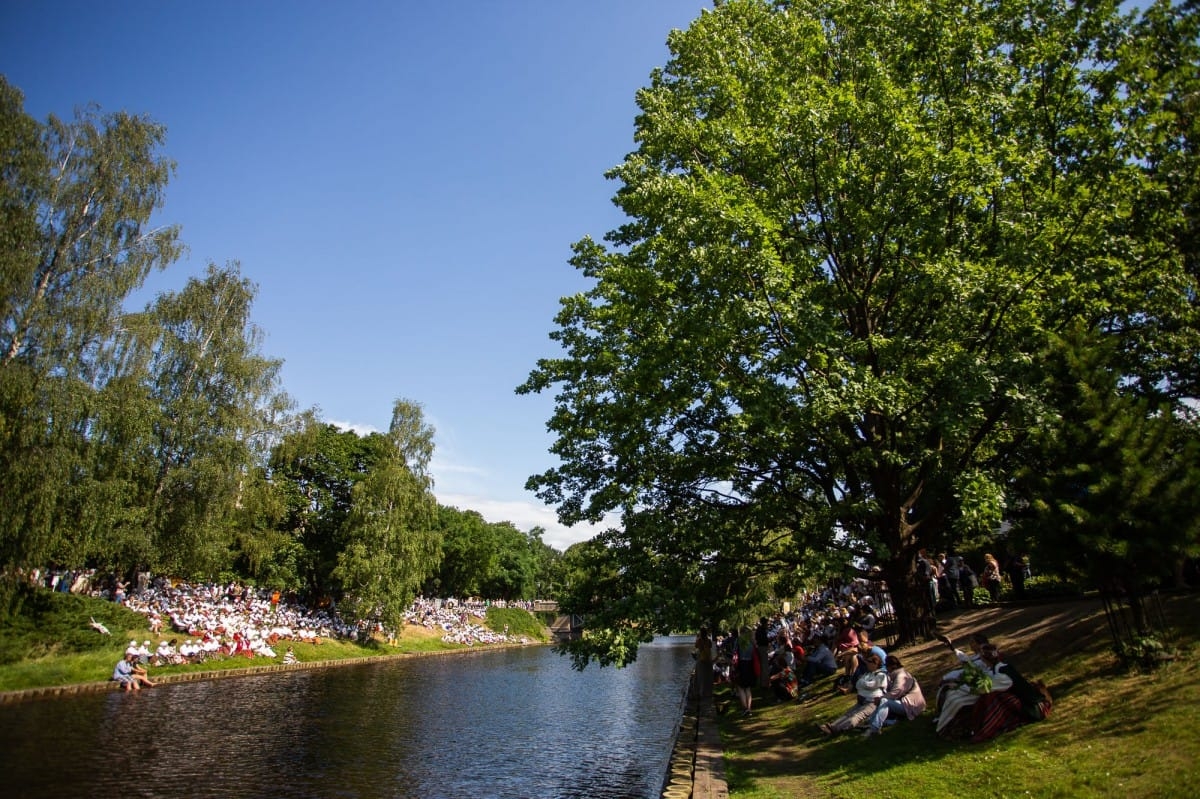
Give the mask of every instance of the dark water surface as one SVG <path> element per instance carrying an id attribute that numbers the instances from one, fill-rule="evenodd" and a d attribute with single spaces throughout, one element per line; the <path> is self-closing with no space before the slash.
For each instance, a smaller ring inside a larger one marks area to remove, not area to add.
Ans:
<path id="1" fill-rule="evenodd" d="M 690 666 L 690 639 L 671 638 L 642 647 L 636 664 L 624 670 L 589 668 L 581 673 L 547 647 L 509 649 L 159 686 L 131 694 L 105 693 L 0 706 L 0 797 L 386 797 L 421 799 L 461 799 L 469 797 L 640 799 L 659 795 L 680 715 Z"/>

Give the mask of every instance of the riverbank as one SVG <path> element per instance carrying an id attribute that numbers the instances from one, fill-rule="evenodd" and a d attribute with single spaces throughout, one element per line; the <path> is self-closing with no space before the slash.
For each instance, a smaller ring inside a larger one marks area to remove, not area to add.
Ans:
<path id="1" fill-rule="evenodd" d="M 95 598 L 39 591 L 0 627 L 0 703 L 90 691 L 114 690 L 117 686 L 108 679 L 130 640 L 149 640 L 151 650 L 177 633 L 150 633 L 145 616 Z M 396 641 L 378 639 L 365 642 L 336 637 L 278 641 L 275 657 L 208 655 L 203 661 L 150 667 L 150 677 L 157 682 L 191 681 L 299 668 L 325 667 L 387 658 L 465 652 L 487 648 L 550 641 L 546 626 L 527 610 L 492 606 L 471 623 L 483 625 L 495 642 L 444 640 L 451 637 L 438 625 L 408 623 Z M 284 650 L 291 645 L 299 663 L 283 665 Z M 111 629 L 111 635 L 95 630 L 94 619 L 103 619 Z"/>
<path id="2" fill-rule="evenodd" d="M 536 641 L 528 644 L 512 643 L 484 644 L 472 647 L 459 645 L 442 650 L 396 652 L 321 660 L 313 660 L 288 664 L 274 661 L 244 665 L 228 660 L 215 662 L 215 666 L 227 665 L 206 670 L 169 673 L 153 673 L 152 678 L 157 686 L 178 683 L 208 680 L 214 680 L 274 673 L 346 666 L 400 659 L 457 655 L 465 653 L 527 646 L 548 645 L 546 641 Z M 0 691 L 0 705 L 88 693 L 97 693 L 121 690 L 121 685 L 111 680 L 106 680 L 5 691 Z"/>
<path id="3" fill-rule="evenodd" d="M 858 730 L 828 739 L 815 725 L 833 720 L 855 701 L 833 692 L 827 682 L 805 702 L 774 703 L 757 693 L 753 716 L 741 718 L 727 686 L 719 686 L 715 699 L 730 795 L 738 799 L 806 799 L 810 797 L 890 797 L 920 799 L 972 796 L 1092 797 L 1191 797 L 1200 771 L 1200 738 L 1192 709 L 1200 699 L 1200 595 L 1193 593 L 1163 597 L 1163 611 L 1179 656 L 1152 672 L 1125 671 L 1115 656 L 1103 605 L 1096 599 L 993 607 L 961 612 L 941 619 L 940 630 L 957 641 L 976 631 L 987 634 L 1026 676 L 1045 680 L 1056 701 L 1051 717 L 978 745 L 941 740 L 933 731 L 933 708 L 913 722 L 903 722 L 866 741 Z M 937 641 L 896 649 L 932 703 L 940 675 L 954 666 L 952 654 Z"/>

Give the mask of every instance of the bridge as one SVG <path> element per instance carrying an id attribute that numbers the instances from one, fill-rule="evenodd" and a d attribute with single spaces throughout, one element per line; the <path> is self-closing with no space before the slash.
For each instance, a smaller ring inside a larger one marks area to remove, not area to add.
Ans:
<path id="1" fill-rule="evenodd" d="M 551 634 L 558 640 L 571 640 L 580 636 L 584 626 L 584 621 L 582 616 L 559 613 L 549 627 Z M 548 600 L 535 600 L 533 604 L 533 611 L 540 613 L 557 613 L 558 609 L 557 602 Z"/>
<path id="2" fill-rule="evenodd" d="M 559 614 L 549 628 L 553 636 L 559 640 L 568 640 L 575 639 L 581 636 L 584 626 L 584 622 L 583 617 L 576 615 Z"/>

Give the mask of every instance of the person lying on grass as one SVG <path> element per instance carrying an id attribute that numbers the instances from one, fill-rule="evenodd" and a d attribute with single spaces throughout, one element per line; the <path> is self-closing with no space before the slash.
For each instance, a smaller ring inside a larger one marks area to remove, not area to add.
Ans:
<path id="1" fill-rule="evenodd" d="M 856 704 L 832 723 L 819 724 L 818 728 L 827 735 L 845 731 L 861 726 L 868 721 L 877 708 L 877 703 L 881 701 L 888 682 L 888 676 L 883 667 L 882 657 L 870 650 L 865 656 L 869 670 L 859 678 L 856 684 Z"/>

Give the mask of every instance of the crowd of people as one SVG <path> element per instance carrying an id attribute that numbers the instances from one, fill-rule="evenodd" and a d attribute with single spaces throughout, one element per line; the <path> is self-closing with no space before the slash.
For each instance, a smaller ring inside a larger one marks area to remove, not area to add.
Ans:
<path id="1" fill-rule="evenodd" d="M 128 691 L 152 685 L 144 670 L 149 666 L 176 665 L 230 657 L 277 658 L 279 647 L 286 647 L 284 662 L 295 662 L 294 643 L 320 644 L 329 639 L 361 639 L 374 636 L 394 644 L 399 633 L 376 622 L 349 622 L 340 617 L 333 602 L 314 608 L 283 595 L 279 590 L 241 584 L 191 583 L 141 572 L 129 584 L 93 570 L 34 570 L 29 580 L 50 590 L 89 595 L 117 602 L 145 616 L 154 642 L 131 640 L 112 677 Z M 490 606 L 533 608 L 533 602 L 517 601 L 417 597 L 405 613 L 405 624 L 441 631 L 443 641 L 466 645 L 506 643 L 530 643 L 526 637 L 491 630 L 483 623 Z M 93 620 L 92 626 L 104 634 L 109 630 Z"/>
<path id="2" fill-rule="evenodd" d="M 752 715 L 755 690 L 781 701 L 805 701 L 818 682 L 828 680 L 832 690 L 854 698 L 839 718 L 817 725 L 821 732 L 831 736 L 858 728 L 868 738 L 899 722 L 915 720 L 925 712 L 928 703 L 919 681 L 905 667 L 899 654 L 885 652 L 872 635 L 893 613 L 880 583 L 861 579 L 833 585 L 805 598 L 799 608 L 759 619 L 758 625 L 711 636 L 706 628 L 696 638 L 697 690 L 700 696 L 711 695 L 712 682 L 728 682 L 743 717 Z M 947 638 L 941 640 L 953 651 L 956 665 L 940 677 L 934 699 L 934 728 L 945 737 L 981 742 L 1021 724 L 1046 718 L 1053 704 L 1044 684 L 1026 679 L 983 634 L 971 637 L 968 652 L 958 648 Z"/>
<path id="3" fill-rule="evenodd" d="M 487 607 L 518 607 L 532 612 L 533 603 L 525 601 L 507 602 L 503 600 L 486 601 L 477 599 L 428 599 L 419 596 L 405 614 L 406 624 L 433 629 L 443 629 L 443 641 L 467 645 L 503 643 L 529 643 L 527 638 L 510 636 L 508 631 L 496 632 L 479 623 L 486 618 Z"/>
<path id="4" fill-rule="evenodd" d="M 712 665 L 713 679 L 730 683 L 738 697 L 744 716 L 752 713 L 753 688 L 769 688 L 781 699 L 797 698 L 813 682 L 840 672 L 848 678 L 853 674 L 859 647 L 872 648 L 870 633 L 893 612 L 885 596 L 878 591 L 879 584 L 864 578 L 833 585 L 805 597 L 798 608 L 776 615 L 773 619 L 761 618 L 754 629 L 747 626 L 713 637 L 711 646 L 714 650 Z M 697 650 L 702 648 L 698 637 Z"/>
<path id="5" fill-rule="evenodd" d="M 917 558 L 917 575 L 927 586 L 929 603 L 933 611 L 944 609 L 970 608 L 976 604 L 976 589 L 985 589 L 991 601 L 998 601 L 1006 585 L 1017 600 L 1025 598 L 1025 583 L 1031 576 L 1028 556 L 1010 552 L 1005 554 L 1003 562 L 991 553 L 984 553 L 978 570 L 964 557 L 952 551 L 933 554 L 922 548 Z"/>
<path id="6" fill-rule="evenodd" d="M 780 700 L 805 700 L 815 684 L 828 679 L 839 693 L 853 696 L 853 702 L 838 719 L 818 726 L 827 736 L 860 728 L 868 737 L 899 721 L 916 719 L 926 710 L 926 698 L 916 678 L 904 668 L 900 656 L 885 651 L 872 636 L 894 613 L 880 581 L 859 579 L 839 582 L 804 597 L 798 607 L 725 634 L 700 630 L 695 647 L 698 694 L 710 697 L 714 682 L 728 682 L 744 716 L 752 715 L 756 688 Z M 282 662 L 296 662 L 292 644 L 378 636 L 394 644 L 397 634 L 377 624 L 341 620 L 332 603 L 314 609 L 276 591 L 239 584 L 194 584 L 141 573 L 132 585 L 97 578 L 95 572 L 50 572 L 32 575 L 49 589 L 89 594 L 118 602 L 146 616 L 156 642 L 132 640 L 111 676 L 127 691 L 152 686 L 146 667 L 238 656 L 276 658 L 278 645 L 287 647 Z M 1023 677 L 983 635 L 974 635 L 965 651 L 944 640 L 956 657 L 956 666 L 942 675 L 936 691 L 934 721 L 938 734 L 980 741 L 1049 713 L 1053 704 L 1043 685 Z M 405 624 L 441 631 L 445 641 L 468 645 L 529 641 L 484 626 L 488 607 L 505 602 L 417 597 L 405 614 Z M 927 562 L 932 602 L 959 601 L 974 587 L 962 577 L 974 572 L 954 555 L 933 558 L 922 552 L 918 567 Z M 985 560 L 985 582 L 1001 565 L 990 555 Z M 531 611 L 533 603 L 514 603 Z"/>

